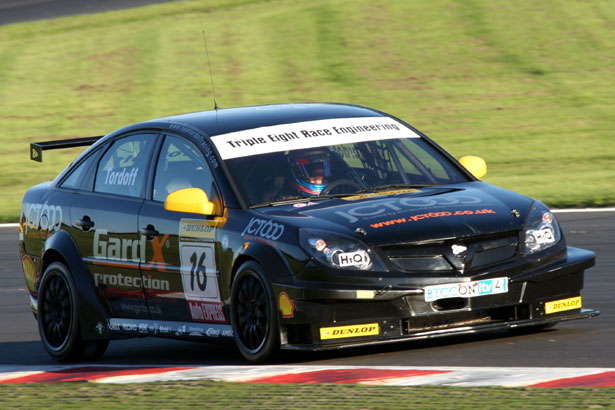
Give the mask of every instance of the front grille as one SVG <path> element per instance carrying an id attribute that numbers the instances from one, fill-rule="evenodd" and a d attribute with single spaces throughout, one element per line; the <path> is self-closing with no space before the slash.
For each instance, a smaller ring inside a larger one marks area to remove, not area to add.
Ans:
<path id="1" fill-rule="evenodd" d="M 456 272 L 462 273 L 507 262 L 517 257 L 519 240 L 517 232 L 510 232 L 506 233 L 476 237 L 417 244 L 387 246 L 379 248 L 389 261 L 399 270 L 417 275 L 426 274 L 432 275 L 436 274 L 450 274 Z"/>

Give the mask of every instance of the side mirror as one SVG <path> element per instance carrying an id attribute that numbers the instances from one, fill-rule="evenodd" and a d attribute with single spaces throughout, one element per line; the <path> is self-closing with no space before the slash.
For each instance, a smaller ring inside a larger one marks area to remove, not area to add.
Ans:
<path id="1" fill-rule="evenodd" d="M 487 171 L 487 166 L 485 161 L 483 158 L 476 156 L 464 156 L 459 159 L 459 163 L 467 169 L 472 175 L 478 179 L 486 175 Z"/>
<path id="2" fill-rule="evenodd" d="M 214 203 L 209 201 L 206 193 L 202 190 L 198 188 L 185 188 L 173 192 L 166 197 L 164 206 L 165 210 L 176 212 L 180 212 L 195 213 L 205 215 L 213 215 L 215 206 Z"/>

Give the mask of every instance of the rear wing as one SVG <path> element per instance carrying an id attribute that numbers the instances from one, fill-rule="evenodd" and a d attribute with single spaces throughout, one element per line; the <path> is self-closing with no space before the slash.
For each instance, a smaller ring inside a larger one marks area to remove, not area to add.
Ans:
<path id="1" fill-rule="evenodd" d="M 42 151 L 45 150 L 69 148 L 83 146 L 87 146 L 91 145 L 101 138 L 103 136 L 98 136 L 94 137 L 90 137 L 69 139 L 30 143 L 30 159 L 38 162 L 42 162 Z"/>

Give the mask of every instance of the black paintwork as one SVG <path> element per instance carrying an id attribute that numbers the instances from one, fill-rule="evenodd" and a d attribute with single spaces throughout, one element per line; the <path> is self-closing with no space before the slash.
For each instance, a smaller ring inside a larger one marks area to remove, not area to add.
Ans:
<path id="1" fill-rule="evenodd" d="M 478 181 L 435 143 L 434 147 L 467 177 L 470 182 L 425 188 L 412 192 L 395 191 L 358 197 L 334 198 L 301 205 L 293 204 L 247 209 L 209 137 L 264 126 L 313 120 L 387 115 L 369 108 L 337 104 L 293 104 L 226 109 L 166 117 L 125 127 L 101 138 L 51 183 L 40 184 L 26 192 L 21 219 L 22 232 L 21 257 L 33 260 L 35 280 L 29 292 L 36 312 L 37 285 L 46 266 L 57 260 L 63 261 L 74 276 L 83 309 L 80 318 L 81 335 L 85 340 L 140 335 L 214 340 L 232 337 L 229 321 L 230 291 L 235 272 L 245 261 L 254 261 L 264 267 L 276 298 L 286 295 L 293 303 L 292 313 L 280 298 L 278 313 L 281 347 L 291 349 L 324 349 L 511 327 L 547 324 L 597 315 L 596 311 L 570 310 L 546 316 L 543 303 L 580 296 L 584 271 L 595 263 L 592 252 L 567 247 L 564 239 L 549 249 L 525 256 L 521 250 L 524 224 L 533 199 Z M 153 170 L 164 134 L 185 138 L 199 148 L 214 177 L 217 192 L 215 216 L 207 216 L 164 211 L 163 203 L 151 200 Z M 156 144 L 151 153 L 143 196 L 135 198 L 92 192 L 95 170 L 87 170 L 75 190 L 60 186 L 70 171 L 89 158 L 95 164 L 109 144 L 119 137 L 143 132 L 156 135 Z M 383 263 L 379 270 L 335 269 L 313 260 L 300 246 L 298 231 L 303 228 L 320 229 L 352 237 L 368 246 L 370 255 Z M 508 276 L 510 289 L 506 294 L 437 303 L 425 302 L 422 289 L 429 285 L 464 282 Z M 319 328 L 378 323 L 380 334 L 342 339 L 320 340 Z M 273 240 L 257 235 L 246 235 L 246 229 L 253 220 L 283 226 L 283 234 Z M 211 235 L 187 241 L 179 227 L 192 221 L 202 229 L 213 227 Z M 218 303 L 187 302 L 188 293 L 199 294 L 194 284 L 203 287 L 200 294 Z M 461 262 L 450 250 L 452 245 L 467 245 L 469 254 Z M 208 264 L 208 275 L 198 277 L 200 263 Z M 508 255 L 499 256 L 499 243 Z"/>

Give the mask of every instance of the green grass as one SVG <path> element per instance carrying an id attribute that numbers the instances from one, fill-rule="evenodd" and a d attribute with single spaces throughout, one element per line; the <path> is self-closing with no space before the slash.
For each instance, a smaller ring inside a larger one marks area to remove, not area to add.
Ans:
<path id="1" fill-rule="evenodd" d="M 104 134 L 124 125 L 161 116 L 213 108 L 213 102 L 201 31 L 205 28 L 219 105 L 223 107 L 284 102 L 317 101 L 346 102 L 374 107 L 395 114 L 428 134 L 455 156 L 470 154 L 484 156 L 490 167 L 484 180 L 542 200 L 553 207 L 615 205 L 615 9 L 611 0 L 478 1 L 466 0 L 386 0 L 316 0 L 301 2 L 286 0 L 212 0 L 167 3 L 143 8 L 0 27 L 0 221 L 17 221 L 22 195 L 29 186 L 52 178 L 81 151 L 76 149 L 46 153 L 43 165 L 28 160 L 28 142 Z"/>
<path id="2" fill-rule="evenodd" d="M 462 410 L 505 409 L 547 410 L 615 409 L 615 388 L 579 388 L 557 389 L 528 388 L 476 387 L 463 388 L 430 386 L 394 387 L 336 384 L 281 385 L 214 382 L 175 382 L 120 385 L 110 385 L 91 383 L 71 383 L 0 385 L 3 409 L 101 409 L 192 409 L 197 408 L 220 409 L 291 409 L 304 410 L 313 409 L 366 410 L 421 409 Z"/>

